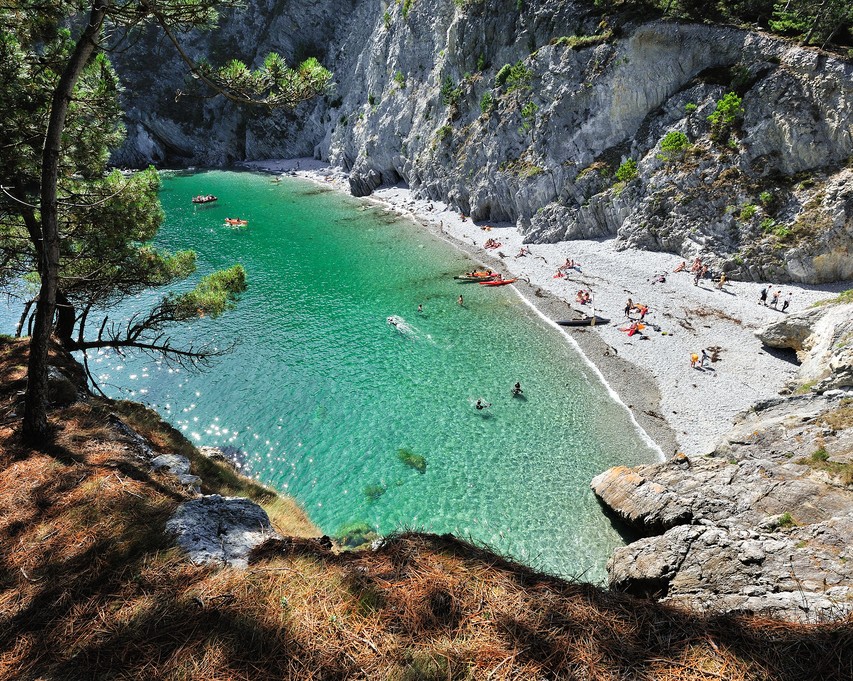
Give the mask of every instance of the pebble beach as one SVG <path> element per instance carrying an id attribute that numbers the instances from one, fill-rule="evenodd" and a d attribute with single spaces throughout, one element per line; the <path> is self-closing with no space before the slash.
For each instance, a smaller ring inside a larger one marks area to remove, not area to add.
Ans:
<path id="1" fill-rule="evenodd" d="M 628 407 L 640 428 L 657 444 L 664 459 L 679 451 L 690 456 L 710 453 L 723 435 L 730 429 L 736 415 L 761 400 L 775 397 L 796 376 L 797 366 L 792 353 L 764 349 L 753 333 L 763 326 L 851 287 L 851 283 L 814 286 L 770 283 L 770 296 L 781 290 L 777 309 L 759 303 L 761 289 L 769 284 L 727 281 L 721 289 L 714 280 L 702 279 L 695 285 L 689 262 L 683 272 L 674 272 L 684 260 L 674 254 L 620 249 L 616 239 L 564 241 L 553 244 L 525 244 L 513 224 L 473 222 L 439 201 L 416 199 L 406 187 L 378 188 L 369 199 L 400 215 L 404 215 L 468 253 L 476 262 L 519 280 L 511 286 L 549 322 L 595 313 L 611 321 L 591 328 L 560 328 L 596 369 L 611 392 Z M 261 171 L 294 175 L 349 193 L 346 174 L 312 158 L 250 162 L 241 165 Z M 647 308 L 643 329 L 630 337 L 625 330 L 631 323 L 624 311 L 628 299 Z M 700 355 L 703 349 L 717 361 L 706 361 L 704 367 L 691 367 L 691 355 Z M 588 290 L 592 296 L 592 306 L 577 303 L 578 290 Z M 568 258 L 578 264 L 560 277 L 554 277 Z M 782 303 L 790 294 L 790 308 L 782 313 Z M 494 248 L 484 248 L 488 240 L 501 244 Z"/>

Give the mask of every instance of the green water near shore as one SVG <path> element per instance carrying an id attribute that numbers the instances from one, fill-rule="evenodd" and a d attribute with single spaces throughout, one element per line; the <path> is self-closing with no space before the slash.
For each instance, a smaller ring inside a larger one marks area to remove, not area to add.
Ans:
<path id="1" fill-rule="evenodd" d="M 656 455 L 574 349 L 557 330 L 544 325 L 511 289 L 458 284 L 451 276 L 473 268 L 472 262 L 439 238 L 373 204 L 327 191 L 321 186 L 293 179 L 274 184 L 269 177 L 252 173 L 210 172 L 165 175 L 161 197 L 167 217 L 156 244 L 172 249 L 195 248 L 201 274 L 239 262 L 248 272 L 249 288 L 236 309 L 216 321 L 202 320 L 174 337 L 197 342 L 239 340 L 237 348 L 204 373 L 191 373 L 148 358 L 123 358 L 110 353 L 94 358 L 93 369 L 109 393 L 151 403 L 195 443 L 235 447 L 246 472 L 297 498 L 322 530 L 333 535 L 344 524 L 363 521 L 383 533 L 405 528 L 458 534 L 552 573 L 602 580 L 607 556 L 621 542 L 589 490 L 589 479 L 611 465 L 656 461 Z M 397 455 L 402 448 L 426 458 L 425 473 L 408 466 Z M 214 205 L 192 206 L 189 198 L 203 192 L 221 197 Z M 249 227 L 235 230 L 222 225 L 225 216 L 249 219 Z M 524 398 L 513 398 L 509 391 L 517 380 L 523 385 Z M 404 333 L 386 321 L 393 314 L 410 329 Z M 482 412 L 473 407 L 478 397 L 493 405 Z M 153 294 L 133 302 L 147 304 Z"/>

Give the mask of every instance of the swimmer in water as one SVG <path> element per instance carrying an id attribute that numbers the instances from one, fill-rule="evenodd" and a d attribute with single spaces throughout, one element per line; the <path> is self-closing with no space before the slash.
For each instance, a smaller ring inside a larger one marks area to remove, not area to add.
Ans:
<path id="1" fill-rule="evenodd" d="M 520 382 L 516 382 L 511 392 L 513 396 L 523 395 L 523 391 L 520 385 Z"/>

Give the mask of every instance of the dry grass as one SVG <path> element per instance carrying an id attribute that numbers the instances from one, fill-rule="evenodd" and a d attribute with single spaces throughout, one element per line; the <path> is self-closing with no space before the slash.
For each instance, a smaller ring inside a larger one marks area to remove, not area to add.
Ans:
<path id="1" fill-rule="evenodd" d="M 805 626 L 751 617 L 705 617 L 587 585 L 546 576 L 453 538 L 406 533 L 389 539 L 379 551 L 335 553 L 307 537 L 266 543 L 246 571 L 192 566 L 172 548 L 162 532 L 168 514 L 186 495 L 166 478 L 152 473 L 104 418 L 112 408 L 156 442 L 192 455 L 188 443 L 149 412 L 95 401 L 56 412 L 57 444 L 41 452 L 20 446 L 14 421 L 0 431 L 0 679 L 388 679 L 396 681 L 463 679 L 529 679 L 784 680 L 853 678 L 853 622 Z M 270 491 L 216 469 L 205 483 L 209 490 L 244 489 L 263 498 Z M 4 380 L 0 392 L 5 405 L 14 402 L 14 390 Z M 14 369 L 0 365 L 0 377 Z"/>

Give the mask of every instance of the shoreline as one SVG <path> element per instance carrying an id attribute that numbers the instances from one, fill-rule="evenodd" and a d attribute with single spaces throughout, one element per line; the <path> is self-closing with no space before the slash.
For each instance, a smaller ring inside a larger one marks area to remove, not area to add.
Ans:
<path id="1" fill-rule="evenodd" d="M 600 377 L 611 396 L 627 408 L 640 431 L 654 443 L 664 459 L 678 451 L 690 455 L 709 454 L 723 435 L 731 429 L 735 416 L 763 399 L 776 396 L 796 375 L 798 366 L 791 355 L 765 350 L 752 332 L 768 323 L 781 320 L 785 313 L 757 303 L 763 283 L 731 281 L 721 290 L 707 278 L 694 287 L 690 272 L 672 273 L 683 259 L 671 253 L 616 249 L 616 237 L 593 240 L 564 241 L 553 244 L 525 244 L 530 253 L 519 257 L 523 239 L 512 223 L 474 223 L 441 202 L 414 198 L 407 187 L 380 187 L 367 199 L 432 231 L 479 263 L 519 280 L 513 287 L 521 298 L 546 320 L 568 318 L 572 309 L 588 315 L 591 309 L 574 302 L 578 289 L 591 289 L 597 313 L 610 318 L 611 322 L 593 329 L 557 327 Z M 347 173 L 311 158 L 242 162 L 241 167 L 310 180 L 349 194 Z M 851 286 L 836 282 L 824 285 L 772 284 L 772 291 L 782 290 L 779 304 L 792 293 L 790 311 L 800 310 Z M 623 312 L 628 297 L 649 307 L 644 331 L 631 337 L 619 330 L 628 324 Z M 690 355 L 711 347 L 719 347 L 719 360 L 701 369 L 690 368 Z M 562 278 L 554 278 L 557 269 L 568 257 L 582 263 Z M 483 244 L 491 237 L 501 245 L 489 251 Z M 666 282 L 654 281 L 654 277 L 665 273 Z"/>

